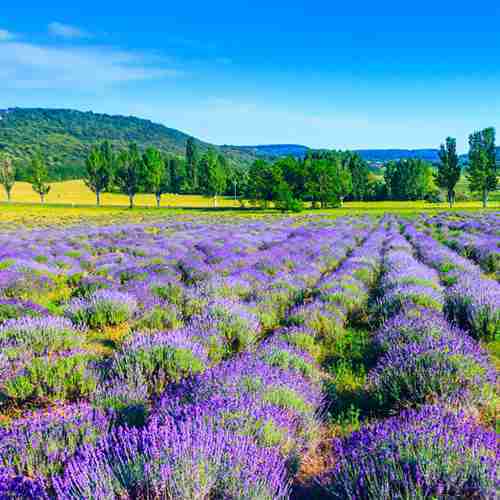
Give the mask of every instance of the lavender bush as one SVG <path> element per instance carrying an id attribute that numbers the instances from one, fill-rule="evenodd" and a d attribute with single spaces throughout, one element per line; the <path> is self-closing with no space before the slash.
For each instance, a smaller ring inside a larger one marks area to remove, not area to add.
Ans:
<path id="1" fill-rule="evenodd" d="M 83 444 L 96 442 L 99 437 L 107 433 L 111 421 L 101 412 L 86 404 L 80 404 L 72 406 L 63 406 L 48 410 L 41 410 L 30 413 L 20 419 L 14 421 L 6 428 L 0 428 L 0 465 L 13 470 L 20 475 L 25 475 L 30 477 L 43 476 L 47 478 L 62 471 L 64 464 L 76 451 Z"/>
<path id="2" fill-rule="evenodd" d="M 437 338 L 428 337 L 416 342 L 408 342 L 403 345 L 395 345 L 380 359 L 375 367 L 368 375 L 368 386 L 371 393 L 383 408 L 400 408 L 419 405 L 436 400 L 444 402 L 470 404 L 482 401 L 492 392 L 496 379 L 495 371 L 489 362 L 488 357 L 476 344 L 464 335 L 459 335 L 450 332 Z"/>
<path id="3" fill-rule="evenodd" d="M 278 455 L 270 450 L 256 447 L 248 438 L 234 436 L 205 423 L 200 419 L 192 419 L 177 426 L 172 422 L 166 422 L 160 427 L 152 425 L 142 430 L 121 428 L 96 445 L 83 447 L 74 459 L 70 461 L 61 477 L 54 480 L 56 491 L 59 497 L 70 499 L 102 498 L 172 498 L 189 500 L 197 498 L 238 498 L 245 491 L 245 498 L 258 500 L 287 498 L 288 490 L 284 466 Z"/>
<path id="4" fill-rule="evenodd" d="M 0 394 L 18 404 L 32 400 L 69 401 L 75 401 L 88 396 L 95 390 L 97 382 L 96 377 L 89 368 L 89 364 L 92 358 L 86 352 L 70 351 L 51 356 L 47 355 L 35 358 L 28 362 L 25 367 L 11 378 L 7 379 L 0 387 Z"/>
<path id="5" fill-rule="evenodd" d="M 108 290 L 98 290 L 88 299 L 73 299 L 66 309 L 66 314 L 75 324 L 84 326 L 95 329 L 122 324 L 132 318 L 137 309 L 137 302 L 135 298 L 125 293 Z"/>
<path id="6" fill-rule="evenodd" d="M 114 355 L 107 371 L 107 376 L 115 380 L 130 381 L 130 373 L 146 382 L 149 394 L 160 394 L 168 383 L 178 381 L 183 378 L 203 371 L 208 363 L 208 353 L 201 344 L 186 336 L 184 332 L 181 330 L 169 332 L 152 334 L 148 333 L 137 333 L 131 339 L 124 343 L 120 351 Z"/>
<path id="7" fill-rule="evenodd" d="M 343 441 L 337 443 L 335 451 L 337 462 L 334 468 L 320 479 L 327 497 L 357 500 L 372 500 L 386 498 L 415 499 L 444 498 L 475 498 L 487 500 L 495 498 L 499 487 L 498 463 L 500 459 L 500 449 L 497 436 L 481 427 L 469 417 L 461 413 L 455 413 L 438 406 L 427 406 L 418 411 L 405 411 L 401 415 L 362 429 Z"/>
<path id="8" fill-rule="evenodd" d="M 83 342 L 83 338 L 80 332 L 76 330 L 70 321 L 64 318 L 48 316 L 42 317 L 33 317 L 28 316 L 20 318 L 8 320 L 0 326 L 0 349 L 24 349 L 29 350 L 36 354 L 43 354 L 53 352 L 58 352 L 77 348 L 81 346 Z"/>
<path id="9" fill-rule="evenodd" d="M 445 311 L 451 321 L 455 321 L 464 328 L 471 332 L 474 337 L 479 340 L 494 340 L 500 338 L 500 285 L 492 280 L 482 280 L 475 276 L 464 276 L 459 278 L 458 282 L 448 290 L 446 296 Z"/>

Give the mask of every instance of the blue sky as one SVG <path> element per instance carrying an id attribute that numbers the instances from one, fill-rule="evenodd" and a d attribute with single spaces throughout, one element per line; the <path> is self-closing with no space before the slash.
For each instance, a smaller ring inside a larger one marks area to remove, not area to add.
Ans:
<path id="1" fill-rule="evenodd" d="M 457 137 L 459 149 L 465 150 L 468 133 L 480 127 L 500 126 L 500 1 L 486 0 L 477 4 L 456 0 L 407 2 L 379 1 L 338 2 L 298 1 L 141 2 L 127 6 L 125 2 L 87 0 L 83 2 L 25 0 L 4 2 L 0 12 L 0 108 L 18 106 L 71 108 L 144 117 L 187 132 L 205 140 L 219 144 L 297 143 L 327 148 L 436 147 L 448 134 Z"/>

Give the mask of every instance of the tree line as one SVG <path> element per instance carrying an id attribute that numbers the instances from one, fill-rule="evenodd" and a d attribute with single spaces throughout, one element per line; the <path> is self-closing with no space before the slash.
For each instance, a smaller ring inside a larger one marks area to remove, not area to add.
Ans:
<path id="1" fill-rule="evenodd" d="M 254 163 L 250 169 L 245 194 L 247 199 L 266 207 L 271 203 L 278 208 L 284 210 L 300 210 L 304 202 L 310 202 L 311 206 L 323 208 L 341 206 L 344 200 L 361 201 L 381 201 L 385 200 L 414 201 L 418 200 L 439 201 L 441 189 L 444 193 L 451 208 L 456 200 L 456 187 L 462 175 L 462 169 L 456 149 L 456 139 L 449 137 L 440 147 L 439 156 L 440 160 L 437 167 L 421 159 L 413 158 L 387 162 L 382 179 L 371 174 L 367 163 L 357 153 L 336 151 L 321 151 L 308 153 L 304 159 L 285 158 L 272 163 L 261 160 Z M 480 194 L 484 206 L 486 208 L 489 194 L 498 188 L 498 178 L 494 127 L 472 133 L 469 138 L 469 159 L 465 169 L 466 178 L 471 192 Z"/>
<path id="2" fill-rule="evenodd" d="M 240 170 L 229 164 L 225 156 L 212 147 L 201 155 L 194 139 L 187 139 L 185 158 L 165 153 L 154 147 L 148 147 L 142 152 L 134 142 L 117 152 L 108 140 L 91 148 L 85 161 L 84 182 L 95 195 L 97 205 L 101 205 L 101 195 L 106 192 L 119 192 L 128 196 L 130 209 L 134 207 L 135 196 L 140 193 L 153 193 L 160 208 L 163 194 L 199 194 L 212 198 L 216 208 L 219 196 L 232 194 L 238 198 L 266 208 L 272 206 L 283 211 L 300 211 L 306 202 L 314 208 L 327 208 L 341 206 L 345 200 L 361 201 L 374 200 L 422 200 L 437 201 L 441 189 L 445 192 L 447 200 L 452 208 L 456 197 L 456 187 L 462 174 L 462 169 L 456 149 L 456 139 L 449 137 L 440 147 L 438 168 L 420 159 L 404 159 L 386 164 L 383 179 L 371 174 L 367 162 L 358 154 L 348 151 L 311 151 L 302 159 L 287 157 L 273 162 L 259 159 L 246 170 Z M 469 137 L 469 160 L 465 172 L 470 191 L 479 194 L 486 208 L 489 193 L 497 189 L 498 181 L 494 127 L 472 133 Z M 40 152 L 36 152 L 31 159 L 29 181 L 43 203 L 50 190 L 49 176 L 46 163 Z M 0 183 L 4 186 L 9 202 L 16 177 L 16 169 L 10 157 L 0 159 Z"/>

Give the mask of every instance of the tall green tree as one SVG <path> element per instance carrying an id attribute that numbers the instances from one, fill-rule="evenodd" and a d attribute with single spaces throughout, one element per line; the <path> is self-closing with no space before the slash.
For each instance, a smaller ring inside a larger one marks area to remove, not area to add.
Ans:
<path id="1" fill-rule="evenodd" d="M 314 207 L 319 203 L 321 208 L 325 208 L 338 205 L 342 206 L 344 198 L 349 195 L 352 190 L 352 180 L 350 171 L 342 162 L 340 156 L 335 154 L 330 156 L 314 157 L 306 159 L 307 179 L 305 186 L 308 194 L 311 199 Z"/>
<path id="2" fill-rule="evenodd" d="M 352 190 L 350 196 L 351 199 L 355 201 L 362 201 L 366 199 L 369 193 L 370 186 L 369 181 L 369 171 L 367 163 L 359 154 L 348 152 L 344 154 L 343 163 L 350 170 L 352 182 Z"/>
<path id="3" fill-rule="evenodd" d="M 110 188 L 112 182 L 115 165 L 115 156 L 110 143 L 106 141 L 99 146 L 93 146 L 90 151 L 86 159 L 84 177 L 84 182 L 91 191 L 95 193 L 97 206 L 101 205 L 101 194 Z"/>
<path id="4" fill-rule="evenodd" d="M 472 133 L 469 137 L 469 164 L 466 171 L 466 175 L 471 192 L 476 192 L 481 194 L 483 207 L 486 209 L 489 193 L 497 189 L 498 183 L 496 159 L 495 132 L 494 128 L 490 127 L 483 130 Z"/>
<path id="5" fill-rule="evenodd" d="M 223 164 L 215 151 L 211 148 L 202 158 L 200 162 L 200 179 L 201 183 L 200 187 L 203 194 L 213 198 L 214 207 L 217 207 L 217 199 L 225 190 L 227 179 Z"/>
<path id="6" fill-rule="evenodd" d="M 277 165 L 281 170 L 282 174 L 281 174 L 284 181 L 290 190 L 293 198 L 297 200 L 301 200 L 305 193 L 306 171 L 303 162 L 293 157 L 288 157 L 278 160 Z M 286 193 L 286 189 L 282 187 L 280 190 L 281 193 Z"/>
<path id="7" fill-rule="evenodd" d="M 45 196 L 50 192 L 51 187 L 48 181 L 49 180 L 48 169 L 45 162 L 41 152 L 37 151 L 33 156 L 31 162 L 30 177 L 31 177 L 30 181 L 33 189 L 40 197 L 42 204 L 45 200 Z"/>
<path id="8" fill-rule="evenodd" d="M 302 211 L 303 207 L 302 201 L 294 196 L 292 189 L 288 183 L 284 180 L 277 186 L 276 194 L 275 207 L 282 212 L 292 211 L 293 212 L 298 212 Z"/>
<path id="9" fill-rule="evenodd" d="M 9 202 L 11 201 L 11 192 L 15 183 L 16 179 L 16 170 L 11 158 L 4 156 L 0 158 L 0 184 L 2 184 L 4 188 Z"/>
<path id="10" fill-rule="evenodd" d="M 272 201 L 277 200 L 277 191 L 278 187 L 283 181 L 282 170 L 278 164 L 269 163 L 262 159 L 258 159 L 250 166 L 249 177 L 246 189 L 246 195 L 251 202 L 255 204 L 259 204 L 266 209 Z"/>
<path id="11" fill-rule="evenodd" d="M 352 177 L 350 169 L 339 159 L 338 159 L 331 164 L 333 180 L 333 184 L 335 195 L 339 202 L 341 207 L 343 205 L 344 199 L 352 193 L 353 184 L 352 183 Z"/>
<path id="12" fill-rule="evenodd" d="M 145 172 L 145 182 L 146 190 L 152 192 L 155 196 L 157 204 L 157 208 L 160 208 L 162 195 L 168 192 L 170 188 L 170 172 L 167 164 L 160 151 L 153 147 L 148 147 L 143 156 L 143 161 Z"/>
<path id="13" fill-rule="evenodd" d="M 193 192 L 196 192 L 199 186 L 199 177 L 198 172 L 199 166 L 198 164 L 199 160 L 198 149 L 196 143 L 194 139 L 190 137 L 187 141 L 186 146 L 186 167 L 187 179 L 189 183 L 190 187 Z"/>
<path id="14" fill-rule="evenodd" d="M 395 200 L 409 201 L 422 200 L 433 189 L 432 174 L 432 168 L 428 163 L 420 159 L 409 158 L 396 161 L 392 161 L 387 164 L 384 173 L 384 178 L 389 198 Z"/>
<path id="15" fill-rule="evenodd" d="M 178 194 L 182 192 L 184 187 L 186 183 L 186 161 L 183 159 L 176 156 L 169 156 L 166 161 L 168 168 L 168 173 L 170 180 L 170 192 L 174 194 Z"/>
<path id="16" fill-rule="evenodd" d="M 439 154 L 440 161 L 437 172 L 435 176 L 435 181 L 438 187 L 446 191 L 449 205 L 452 209 L 455 199 L 455 188 L 461 176 L 461 168 L 459 164 L 459 158 L 456 149 L 456 139 L 447 136 L 445 144 L 441 144 Z"/>
<path id="17" fill-rule="evenodd" d="M 129 207 L 132 209 L 134 205 L 134 199 L 137 193 L 138 193 L 145 188 L 146 180 L 144 164 L 143 159 L 136 144 L 131 143 L 128 148 L 120 153 L 118 159 L 118 167 L 116 173 L 116 183 L 121 192 L 127 195 L 129 199 Z"/>

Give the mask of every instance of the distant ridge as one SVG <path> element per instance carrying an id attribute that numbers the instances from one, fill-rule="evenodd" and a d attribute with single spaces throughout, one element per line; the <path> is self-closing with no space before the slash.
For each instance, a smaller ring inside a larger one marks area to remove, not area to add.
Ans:
<path id="1" fill-rule="evenodd" d="M 252 153 L 258 156 L 281 157 L 292 156 L 301 158 L 306 156 L 307 152 L 312 149 L 302 145 L 286 144 L 277 144 L 275 145 L 240 146 L 222 146 L 225 147 L 232 147 L 241 151 Z"/>
<path id="2" fill-rule="evenodd" d="M 439 148 L 405 149 L 389 148 L 387 149 L 355 149 L 354 151 L 367 161 L 384 163 L 388 161 L 412 158 L 417 158 L 434 163 L 439 162 Z M 230 148 L 251 153 L 257 156 L 275 158 L 290 156 L 298 158 L 302 158 L 306 156 L 307 152 L 315 150 L 304 145 L 296 145 L 278 144 L 275 145 L 237 146 L 223 146 L 223 148 Z M 467 160 L 467 154 L 461 154 L 460 157 L 463 161 Z M 500 146 L 497 149 L 497 156 L 500 161 Z"/>
<path id="3" fill-rule="evenodd" d="M 429 161 L 439 161 L 438 149 L 417 149 L 413 150 L 407 149 L 361 149 L 354 151 L 361 155 L 366 161 L 383 162 L 394 160 L 408 158 L 418 158 Z M 233 146 L 233 148 L 243 151 L 250 152 L 258 156 L 264 156 L 277 157 L 292 156 L 300 158 L 304 157 L 309 152 L 313 149 L 302 145 L 277 145 L 238 146 Z"/>

